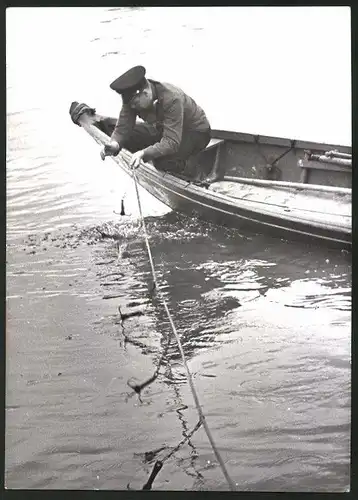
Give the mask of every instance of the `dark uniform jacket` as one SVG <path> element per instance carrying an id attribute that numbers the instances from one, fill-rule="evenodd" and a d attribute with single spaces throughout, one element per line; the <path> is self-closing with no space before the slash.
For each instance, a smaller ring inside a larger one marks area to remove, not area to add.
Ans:
<path id="1" fill-rule="evenodd" d="M 149 112 L 141 111 L 139 112 L 133 109 L 127 104 L 123 104 L 119 117 L 111 138 L 119 143 L 120 146 L 130 134 L 135 125 L 137 116 L 147 123 L 154 125 L 162 137 L 160 141 L 144 149 L 144 155 L 143 160 L 147 161 L 177 153 L 182 140 L 183 135 L 191 131 L 202 132 L 208 132 L 210 129 L 210 124 L 204 112 L 191 97 L 186 94 L 179 88 L 167 83 L 161 83 L 154 80 L 148 80 L 154 85 L 154 109 Z"/>

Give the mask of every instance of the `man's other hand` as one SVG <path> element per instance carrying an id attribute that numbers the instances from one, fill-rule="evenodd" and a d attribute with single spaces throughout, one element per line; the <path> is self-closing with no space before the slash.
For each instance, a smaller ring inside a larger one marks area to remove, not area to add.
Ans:
<path id="1" fill-rule="evenodd" d="M 101 150 L 100 155 L 102 159 L 103 160 L 104 160 L 106 156 L 114 156 L 118 154 L 120 150 L 120 148 L 118 142 L 114 141 L 110 141 L 108 144 L 104 145 L 102 149 Z"/>

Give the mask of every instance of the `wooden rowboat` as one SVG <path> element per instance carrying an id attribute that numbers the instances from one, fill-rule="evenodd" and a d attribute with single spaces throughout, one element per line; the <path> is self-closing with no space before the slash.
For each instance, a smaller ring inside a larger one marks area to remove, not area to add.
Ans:
<path id="1" fill-rule="evenodd" d="M 219 225 L 273 235 L 286 239 L 311 240 L 327 245 L 351 249 L 351 204 L 352 156 L 350 147 L 325 144 L 217 130 L 212 130 L 212 139 L 206 149 L 195 158 L 195 163 L 208 179 L 218 179 L 214 182 L 197 182 L 188 177 L 182 178 L 157 170 L 151 163 L 141 163 L 136 172 L 138 182 L 151 194 L 172 209 Z M 117 119 L 95 114 L 95 109 L 73 102 L 69 113 L 77 106 L 83 106 L 75 121 L 100 145 L 107 144 Z M 133 175 L 129 163 L 132 154 L 124 149 L 113 159 L 127 174 Z"/>

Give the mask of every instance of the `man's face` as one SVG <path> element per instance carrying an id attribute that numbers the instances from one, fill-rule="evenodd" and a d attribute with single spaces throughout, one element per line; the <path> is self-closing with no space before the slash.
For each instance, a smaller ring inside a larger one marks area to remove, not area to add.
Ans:
<path id="1" fill-rule="evenodd" d="M 147 86 L 142 90 L 133 96 L 129 104 L 131 108 L 137 110 L 137 111 L 144 110 L 145 110 L 151 107 L 153 102 L 153 95 L 151 87 L 148 83 Z"/>

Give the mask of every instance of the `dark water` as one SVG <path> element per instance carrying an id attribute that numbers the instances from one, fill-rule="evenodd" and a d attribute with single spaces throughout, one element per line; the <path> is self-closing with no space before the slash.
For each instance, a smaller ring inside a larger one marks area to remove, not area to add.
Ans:
<path id="1" fill-rule="evenodd" d="M 99 90 L 109 84 L 111 64 L 106 63 L 119 37 L 126 62 L 138 57 L 154 59 L 148 47 L 157 39 L 141 28 L 145 9 L 97 10 L 84 19 L 77 13 L 70 16 L 32 15 L 47 37 L 47 47 L 32 37 L 20 53 L 10 43 L 8 64 L 7 231 L 7 289 L 6 484 L 8 488 L 107 489 L 143 488 L 156 459 L 164 458 L 197 423 L 197 415 L 175 340 L 171 339 L 158 378 L 142 392 L 140 401 L 127 384 L 128 380 L 142 382 L 152 375 L 167 343 L 170 327 L 163 306 L 150 295 L 150 266 L 138 217 L 137 202 L 132 182 L 112 161 L 100 162 L 98 146 L 68 120 L 68 103 L 82 97 L 68 92 L 81 92 L 90 105 L 97 101 L 113 106 Z M 294 491 L 346 491 L 349 487 L 350 474 L 351 294 L 351 256 L 347 253 L 222 229 L 173 213 L 141 190 L 141 195 L 157 276 L 177 328 L 209 426 L 229 472 L 239 490 Z M 187 444 L 165 462 L 154 483 L 153 490 L 223 490 L 228 488 L 203 429 L 199 429 Z M 211 19 L 192 16 L 189 24 L 183 22 L 187 17 L 183 11 L 171 28 L 186 34 L 187 54 L 202 50 L 211 33 Z M 49 46 L 63 54 L 55 63 L 50 58 L 46 70 L 38 59 L 37 72 L 29 72 L 26 83 L 21 77 L 31 53 L 44 53 Z M 96 78 L 81 85 L 72 77 L 76 68 L 88 68 L 88 60 L 97 66 Z M 126 30 L 139 29 L 150 45 L 126 46 Z M 62 73 L 67 77 L 55 103 L 51 93 L 46 94 L 50 80 Z M 68 46 L 55 47 L 65 21 L 68 27 Z M 120 324 L 118 306 L 125 312 L 141 312 Z M 147 25 L 149 30 L 158 29 L 158 18 L 150 11 Z M 175 62 L 167 65 L 172 80 L 181 75 Z M 25 30 L 29 20 L 28 13 L 14 24 Z M 123 195 L 128 216 L 117 217 Z M 57 122 L 50 119 L 57 110 Z"/>

